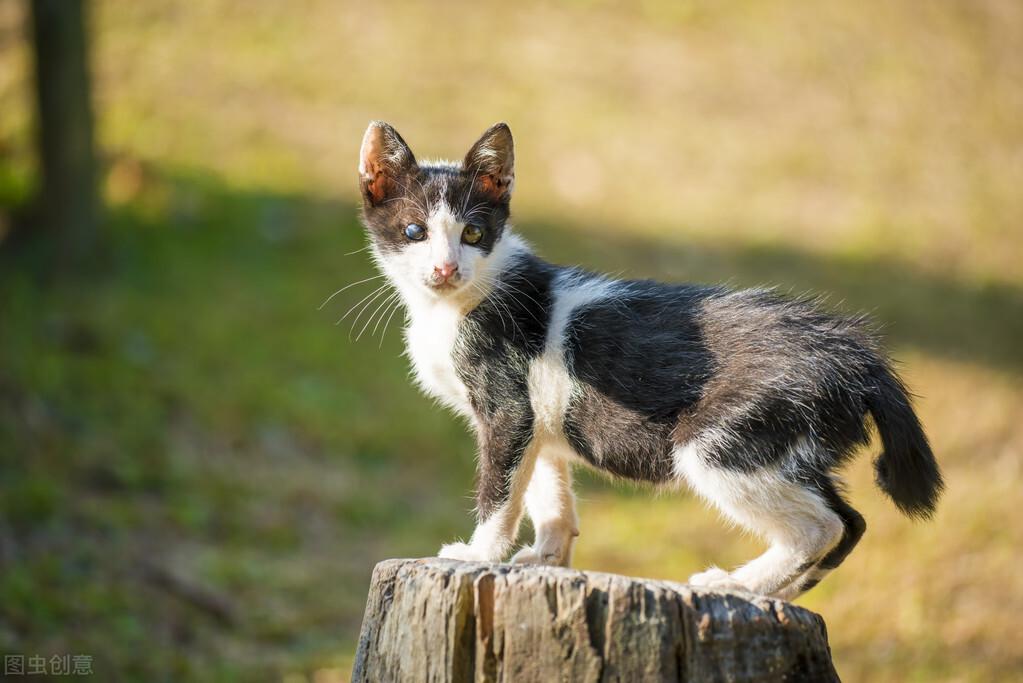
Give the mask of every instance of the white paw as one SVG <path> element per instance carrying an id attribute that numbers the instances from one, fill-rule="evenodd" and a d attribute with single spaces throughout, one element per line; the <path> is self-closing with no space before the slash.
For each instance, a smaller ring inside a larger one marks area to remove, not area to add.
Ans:
<path id="1" fill-rule="evenodd" d="M 730 573 L 718 567 L 712 567 L 704 571 L 693 575 L 688 580 L 689 585 L 699 587 L 722 591 L 739 591 L 748 592 L 748 588 L 736 581 Z"/>
<path id="2" fill-rule="evenodd" d="M 513 557 L 511 562 L 517 563 L 570 567 L 572 548 L 578 532 L 570 533 L 554 535 L 541 535 L 532 546 L 524 546 Z"/>
<path id="3" fill-rule="evenodd" d="M 460 542 L 443 545 L 438 554 L 438 558 L 451 559 L 470 562 L 485 562 L 489 559 L 476 549 L 468 544 Z"/>
<path id="4" fill-rule="evenodd" d="M 523 546 L 511 559 L 511 563 L 542 565 L 561 565 L 565 564 L 561 560 L 562 553 L 555 551 L 546 551 L 530 546 Z"/>

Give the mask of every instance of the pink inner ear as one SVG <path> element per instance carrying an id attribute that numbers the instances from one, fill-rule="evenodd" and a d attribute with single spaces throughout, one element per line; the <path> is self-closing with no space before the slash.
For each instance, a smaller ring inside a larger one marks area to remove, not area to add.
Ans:
<path id="1" fill-rule="evenodd" d="M 480 177 L 479 182 L 484 193 L 496 199 L 503 197 L 506 193 L 508 183 L 501 176 L 488 174 Z"/>
<path id="2" fill-rule="evenodd" d="M 382 138 L 382 132 L 378 126 L 370 129 L 364 139 L 361 151 L 361 170 L 365 190 L 370 200 L 375 203 L 384 199 L 389 189 L 388 179 L 380 160 L 384 152 L 384 146 Z"/>
<path id="3" fill-rule="evenodd" d="M 383 172 L 371 166 L 364 180 L 366 190 L 374 203 L 382 201 L 386 196 L 388 188 L 388 178 Z"/>

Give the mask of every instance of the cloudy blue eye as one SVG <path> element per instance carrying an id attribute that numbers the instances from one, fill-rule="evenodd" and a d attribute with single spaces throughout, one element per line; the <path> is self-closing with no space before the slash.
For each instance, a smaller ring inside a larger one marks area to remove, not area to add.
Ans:
<path id="1" fill-rule="evenodd" d="M 426 229 L 417 224 L 409 224 L 404 231 L 405 236 L 410 240 L 415 241 L 422 241 L 426 236 Z"/>
<path id="2" fill-rule="evenodd" d="M 462 240 L 466 243 L 472 245 L 477 244 L 481 239 L 483 232 L 482 228 L 478 226 L 469 224 L 465 226 L 462 235 Z"/>

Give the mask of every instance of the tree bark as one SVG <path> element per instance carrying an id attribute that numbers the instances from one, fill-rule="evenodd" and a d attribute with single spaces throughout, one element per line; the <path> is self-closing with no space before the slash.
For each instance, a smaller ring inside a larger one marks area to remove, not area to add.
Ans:
<path id="1" fill-rule="evenodd" d="M 469 563 L 431 558 L 387 560 L 378 564 L 374 570 L 352 677 L 353 683 L 392 681 L 625 681 L 839 681 L 830 656 L 825 626 L 821 616 L 784 602 L 745 594 L 716 593 L 669 582 L 542 566 Z"/>
<path id="2" fill-rule="evenodd" d="M 85 0 L 33 0 L 31 4 L 33 41 L 36 69 L 36 88 L 38 115 L 38 144 L 42 180 L 37 209 L 42 229 L 50 234 L 37 236 L 53 241 L 51 247 L 58 265 L 80 266 L 92 256 L 97 245 L 98 206 L 86 27 Z"/>

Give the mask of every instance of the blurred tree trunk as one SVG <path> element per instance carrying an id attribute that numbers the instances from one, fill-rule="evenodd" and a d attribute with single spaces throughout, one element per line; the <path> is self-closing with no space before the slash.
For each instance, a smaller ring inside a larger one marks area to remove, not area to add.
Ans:
<path id="1" fill-rule="evenodd" d="M 46 232 L 32 236 L 47 242 L 49 266 L 58 270 L 79 268 L 93 256 L 98 242 L 98 203 L 96 189 L 96 173 L 86 27 L 86 0 L 32 0 L 31 7 L 38 115 L 38 146 L 41 169 L 41 190 L 37 199 L 38 224 L 34 230 Z"/>

